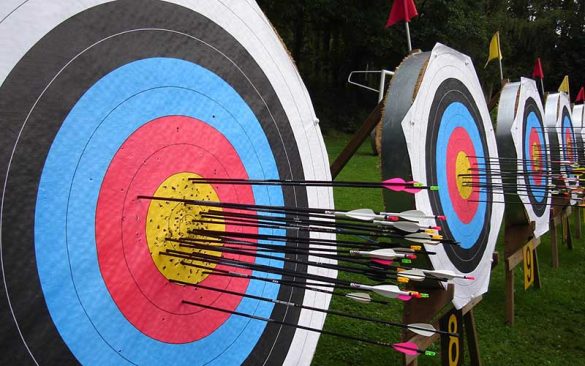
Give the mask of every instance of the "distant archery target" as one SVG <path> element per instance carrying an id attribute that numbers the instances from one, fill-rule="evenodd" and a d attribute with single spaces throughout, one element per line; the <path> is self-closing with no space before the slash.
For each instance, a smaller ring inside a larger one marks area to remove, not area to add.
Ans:
<path id="1" fill-rule="evenodd" d="M 570 101 L 567 95 L 563 93 L 549 94 L 546 101 L 545 114 L 545 124 L 548 129 L 548 133 L 550 145 L 552 171 L 554 175 L 559 177 L 552 181 L 559 185 L 575 187 L 578 186 L 578 181 L 575 181 L 576 176 L 571 173 L 571 169 L 568 164 L 573 164 L 579 161 L 577 139 L 572 122 Z M 577 201 L 573 196 L 570 203 L 574 205 Z"/>
<path id="2" fill-rule="evenodd" d="M 440 190 L 420 192 L 412 198 L 385 191 L 386 209 L 393 211 L 416 208 L 435 215 L 445 215 L 446 221 L 428 223 L 441 226 L 443 235 L 460 243 L 460 246 L 446 245 L 427 248 L 438 253 L 429 257 L 435 269 L 446 269 L 475 276 L 477 280 L 472 282 L 456 280 L 454 304 L 459 308 L 488 289 L 491 257 L 503 215 L 502 195 L 491 188 L 501 184 L 498 176 L 491 173 L 499 170 L 494 133 L 479 82 L 468 57 L 438 43 L 432 52 L 414 54 L 405 59 L 398 69 L 391 83 L 385 107 L 383 136 L 382 173 L 384 179 L 399 176 L 421 182 L 426 185 L 438 185 Z"/>
<path id="3" fill-rule="evenodd" d="M 551 194 L 549 187 L 550 181 L 550 160 L 548 139 L 543 120 L 544 112 L 536 84 L 533 80 L 522 78 L 520 82 L 507 83 L 501 94 L 498 110 L 497 139 L 500 157 L 507 160 L 500 161 L 501 167 L 505 174 L 502 180 L 505 184 L 506 202 L 510 203 L 506 210 L 507 224 L 512 225 L 523 225 L 535 222 L 535 235 L 540 236 L 547 232 L 549 227 L 550 204 Z"/>
<path id="4" fill-rule="evenodd" d="M 267 179 L 329 179 L 327 157 L 308 94 L 281 43 L 257 6 L 244 3 L 228 6 L 218 1 L 199 3 L 188 1 L 95 1 L 92 8 L 74 1 L 61 0 L 49 2 L 31 1 L 0 16 L 0 44 L 11 50 L 0 62 L 0 119 L 4 131 L 0 154 L 3 180 L 1 256 L 6 307 L 2 307 L 2 343 L 14 351 L 1 355 L 0 364 L 36 363 L 41 364 L 264 364 L 309 363 L 319 335 L 182 304 L 186 300 L 317 328 L 322 327 L 324 315 L 207 290 L 190 288 L 168 282 L 178 280 L 326 308 L 331 297 L 269 283 L 209 275 L 161 256 L 161 252 L 178 248 L 163 238 L 182 236 L 201 208 L 161 201 L 138 200 L 137 195 L 154 195 L 235 203 L 303 207 L 332 207 L 331 189 L 193 185 L 188 177 L 227 177 Z M 209 250 L 207 254 L 313 273 L 318 270 L 282 262 Z M 250 228 L 217 225 L 214 230 L 256 232 Z M 259 233 L 284 235 L 282 230 L 257 229 Z M 19 30 L 30 21 L 33 25 L 25 35 Z M 334 276 L 336 272 L 319 270 L 322 275 Z"/>
<path id="5" fill-rule="evenodd" d="M 579 151 L 578 155 L 580 160 L 580 165 L 585 164 L 585 105 L 583 104 L 573 106 L 572 120 L 573 120 L 575 131 Z"/>

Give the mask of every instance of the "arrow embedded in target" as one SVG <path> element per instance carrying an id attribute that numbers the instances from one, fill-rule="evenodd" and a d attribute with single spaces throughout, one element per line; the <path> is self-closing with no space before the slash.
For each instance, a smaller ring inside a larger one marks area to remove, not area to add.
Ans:
<path id="1" fill-rule="evenodd" d="M 417 334 L 428 337 L 438 334 L 453 336 L 458 336 L 458 334 L 437 330 L 433 325 L 426 323 L 419 323 L 405 324 L 387 321 L 375 318 L 357 315 L 351 313 L 328 309 L 324 309 L 316 307 L 300 304 L 290 301 L 278 300 L 267 297 L 209 286 L 199 283 L 193 283 L 176 280 L 171 280 L 171 282 L 186 286 L 204 289 L 226 294 L 249 298 L 256 300 L 287 306 L 310 310 L 323 313 L 330 315 L 334 315 L 354 319 L 380 324 L 387 326 L 397 327 L 407 329 Z"/>
<path id="2" fill-rule="evenodd" d="M 311 180 L 268 179 L 267 180 L 251 179 L 225 178 L 189 178 L 190 181 L 201 184 L 221 184 L 244 185 L 265 185 L 288 186 L 298 186 L 305 187 L 309 186 L 326 187 L 339 187 L 362 188 L 383 188 L 398 192 L 404 192 L 414 194 L 419 192 L 424 189 L 431 190 L 438 190 L 438 186 L 426 186 L 420 182 L 410 181 L 406 181 L 401 178 L 391 178 L 381 182 L 349 181 L 341 181 Z"/>
<path id="3" fill-rule="evenodd" d="M 432 351 L 427 351 L 419 349 L 417 345 L 411 342 L 399 343 L 393 344 L 375 340 L 348 335 L 331 331 L 320 329 L 310 327 L 269 318 L 245 313 L 204 304 L 183 300 L 182 303 L 202 308 L 226 313 L 264 322 L 282 325 L 333 336 L 385 347 L 392 347 L 397 351 L 406 354 L 412 355 L 417 354 L 421 354 L 429 356 L 434 356 L 437 354 Z"/>
<path id="4" fill-rule="evenodd" d="M 405 253 L 399 253 L 392 249 L 387 248 L 385 249 L 379 249 L 370 251 L 350 250 L 349 253 L 353 255 L 362 256 L 379 259 L 388 260 L 393 260 L 397 258 L 402 258 L 415 259 L 417 255 Z"/>

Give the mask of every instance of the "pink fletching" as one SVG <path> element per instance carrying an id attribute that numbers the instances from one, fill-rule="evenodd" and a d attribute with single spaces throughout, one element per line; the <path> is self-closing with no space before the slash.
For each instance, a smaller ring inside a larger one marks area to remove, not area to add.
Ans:
<path id="1" fill-rule="evenodd" d="M 395 350 L 403 353 L 407 355 L 417 355 L 419 354 L 418 350 L 418 346 L 415 343 L 411 342 L 404 342 L 402 343 L 397 343 L 392 345 L 392 346 Z"/>
<path id="2" fill-rule="evenodd" d="M 372 262 L 380 264 L 386 266 L 388 266 L 392 264 L 392 261 L 390 260 L 374 259 L 372 259 Z"/>
<path id="3" fill-rule="evenodd" d="M 415 187 L 405 187 L 402 191 L 412 194 L 418 193 L 419 192 L 423 189 Z"/>
<path id="4" fill-rule="evenodd" d="M 391 178 L 393 179 L 389 179 L 382 182 L 382 186 L 387 189 L 394 191 L 402 191 L 404 188 L 404 184 L 406 183 L 403 179 L 399 178 Z"/>
<path id="5" fill-rule="evenodd" d="M 412 299 L 412 296 L 408 295 L 399 295 L 397 298 L 402 301 L 408 301 Z"/>

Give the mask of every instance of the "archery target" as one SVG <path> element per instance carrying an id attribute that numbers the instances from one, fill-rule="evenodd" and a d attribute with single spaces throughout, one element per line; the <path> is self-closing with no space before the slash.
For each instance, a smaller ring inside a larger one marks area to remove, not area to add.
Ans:
<path id="1" fill-rule="evenodd" d="M 549 187 L 550 181 L 550 160 L 548 152 L 548 137 L 544 128 L 543 120 L 544 112 L 536 84 L 532 79 L 521 78 L 520 82 L 506 84 L 502 91 L 498 106 L 497 139 L 500 158 L 507 159 L 500 162 L 504 187 L 506 201 L 511 203 L 506 208 L 507 225 L 535 223 L 535 234 L 538 238 L 549 230 L 550 205 L 551 195 Z"/>
<path id="2" fill-rule="evenodd" d="M 573 109 L 572 118 L 576 136 L 578 147 L 578 153 L 580 165 L 585 164 L 585 104 L 575 105 L 574 104 Z"/>
<path id="3" fill-rule="evenodd" d="M 324 314 L 169 283 L 175 279 L 327 309 L 331 296 L 258 281 L 207 275 L 159 256 L 160 251 L 176 248 L 163 238 L 184 233 L 189 219 L 197 215 L 200 208 L 160 201 L 138 200 L 137 195 L 155 195 L 249 204 L 333 208 L 332 191 L 327 188 L 293 188 L 205 185 L 192 186 L 189 177 L 222 177 L 264 179 L 330 179 L 327 155 L 307 90 L 275 32 L 256 4 L 248 1 L 164 1 L 148 0 L 112 1 L 32 0 L 23 2 L 5 1 L 0 7 L 0 45 L 4 51 L 0 56 L 0 101 L 2 188 L 0 255 L 4 288 L 1 298 L 2 345 L 11 351 L 0 355 L 2 364 L 236 364 L 310 364 L 319 334 L 182 304 L 186 300 L 316 328 L 323 327 Z M 210 251 L 209 253 L 282 268 L 284 262 Z M 284 263 L 286 269 L 335 277 L 335 271 Z M 256 232 L 249 229 L 218 225 L 215 230 Z M 255 229 L 260 233 L 285 234 L 282 230 Z"/>
<path id="4" fill-rule="evenodd" d="M 384 179 L 394 176 L 402 176 L 429 185 L 439 185 L 438 191 L 423 191 L 412 198 L 398 198 L 396 194 L 385 192 L 386 209 L 393 211 L 415 207 L 425 212 L 446 216 L 446 222 L 429 222 L 429 224 L 441 226 L 443 235 L 460 243 L 460 246 L 448 245 L 426 248 L 438 254 L 430 257 L 434 269 L 451 270 L 477 277 L 475 281 L 455 280 L 455 296 L 453 302 L 456 307 L 460 308 L 487 290 L 491 265 L 491 256 L 495 245 L 503 214 L 502 195 L 488 187 L 501 184 L 498 176 L 491 174 L 491 170 L 498 170 L 496 142 L 485 100 L 470 58 L 438 43 L 432 51 L 413 55 L 403 61 L 392 81 L 387 98 L 384 117 L 382 172 Z M 481 173 L 469 178 L 470 184 L 460 178 L 478 169 Z"/>
<path id="5" fill-rule="evenodd" d="M 550 145 L 550 150 L 553 174 L 561 177 L 555 179 L 557 184 L 564 186 L 571 187 L 579 186 L 575 175 L 571 174 L 569 165 L 578 162 L 578 152 L 577 137 L 573 125 L 570 102 L 567 94 L 563 93 L 548 94 L 545 107 L 545 126 L 548 130 Z M 570 204 L 574 205 L 577 201 L 572 194 Z"/>

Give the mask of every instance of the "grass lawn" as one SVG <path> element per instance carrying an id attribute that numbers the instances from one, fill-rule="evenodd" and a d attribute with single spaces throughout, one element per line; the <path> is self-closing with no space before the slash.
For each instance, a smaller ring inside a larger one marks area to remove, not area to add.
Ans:
<path id="1" fill-rule="evenodd" d="M 542 289 L 523 291 L 522 270 L 516 270 L 516 322 L 513 328 L 505 325 L 504 265 L 500 263 L 493 271 L 489 291 L 475 310 L 481 354 L 484 365 L 585 365 L 585 344 L 580 334 L 585 327 L 585 295 L 580 285 L 585 282 L 585 239 L 574 240 L 575 248 L 571 251 L 561 245 L 559 252 L 561 267 L 557 270 L 552 270 L 549 238 L 546 234 L 538 251 Z M 390 349 L 353 342 L 330 336 L 321 336 L 312 365 L 400 365 L 402 358 L 399 354 Z M 328 315 L 324 329 L 393 343 L 400 341 L 400 330 Z M 365 142 L 336 180 L 359 180 L 374 181 L 380 179 L 379 159 L 371 154 L 370 144 Z M 380 318 L 392 321 L 400 321 L 402 307 L 399 301 L 389 306 L 373 304 L 360 304 L 341 297 L 334 297 L 330 308 Z M 365 207 L 380 210 L 384 207 L 380 190 L 361 190 L 358 195 L 353 189 L 335 188 L 334 195 L 337 208 L 346 209 Z M 348 141 L 350 136 L 337 134 L 325 136 L 331 162 L 337 156 Z M 440 358 L 420 357 L 419 365 L 440 365 Z M 340 278 L 358 281 L 367 281 L 363 276 L 340 273 Z M 497 250 L 502 253 L 502 243 L 498 243 Z M 439 350 L 437 343 L 433 349 Z M 465 364 L 470 364 L 467 357 Z"/>

